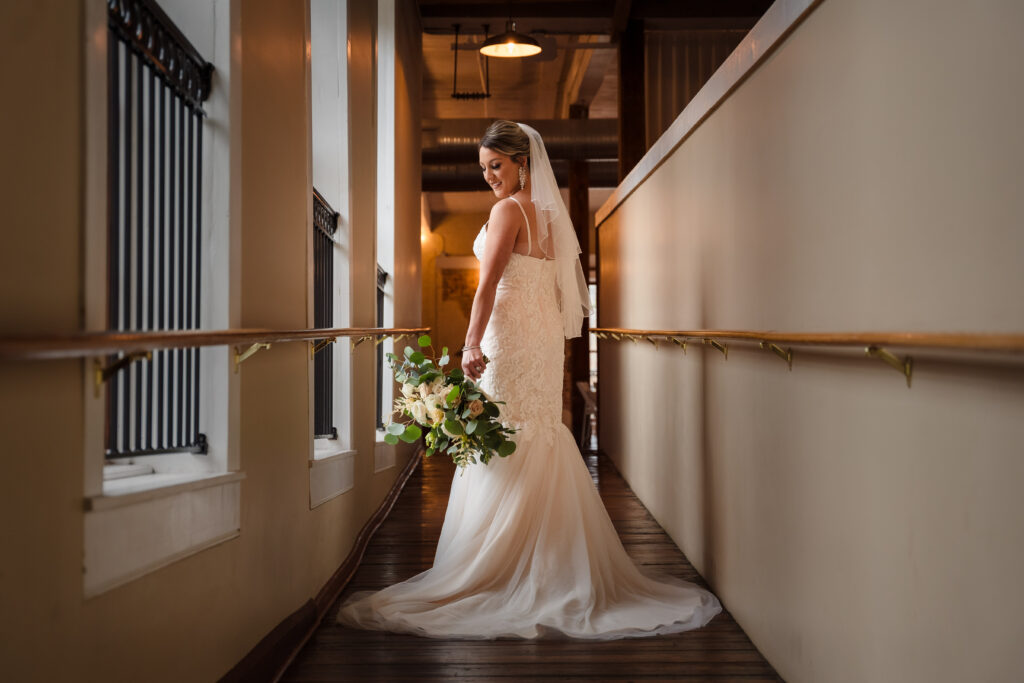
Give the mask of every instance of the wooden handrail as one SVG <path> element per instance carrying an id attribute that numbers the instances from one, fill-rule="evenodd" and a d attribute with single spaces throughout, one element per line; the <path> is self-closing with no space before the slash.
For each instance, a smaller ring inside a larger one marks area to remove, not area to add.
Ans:
<path id="1" fill-rule="evenodd" d="M 714 330 L 650 330 L 597 327 L 589 331 L 594 333 L 642 338 L 660 337 L 666 339 L 674 337 L 680 340 L 732 340 L 815 346 L 855 346 L 906 347 L 971 351 L 1024 352 L 1024 334 L 986 333 L 933 333 L 921 332 L 837 333 L 807 333 L 756 331 Z"/>
<path id="2" fill-rule="evenodd" d="M 158 349 L 322 340 L 340 337 L 358 337 L 365 338 L 424 334 L 429 331 L 429 327 L 411 328 L 350 328 L 281 330 L 265 329 L 193 330 L 144 332 L 102 332 L 65 335 L 0 337 L 0 359 L 55 359 L 99 356 L 121 352 L 130 353 Z"/>

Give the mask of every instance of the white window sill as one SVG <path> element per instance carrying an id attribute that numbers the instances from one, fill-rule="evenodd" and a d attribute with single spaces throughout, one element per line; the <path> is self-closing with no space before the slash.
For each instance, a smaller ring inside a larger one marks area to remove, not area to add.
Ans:
<path id="1" fill-rule="evenodd" d="M 310 468 L 315 467 L 335 459 L 347 456 L 354 455 L 356 451 L 339 445 L 338 440 L 318 439 L 314 441 L 314 451 L 312 460 L 310 460 Z"/>
<path id="2" fill-rule="evenodd" d="M 152 474 L 105 482 L 105 494 L 86 499 L 84 538 L 84 594 L 89 598 L 141 577 L 181 559 L 238 536 L 240 532 L 240 487 L 244 472 L 213 474 Z"/>
<path id="3" fill-rule="evenodd" d="M 132 505 L 149 500 L 176 495 L 183 492 L 231 483 L 245 478 L 244 472 L 212 473 L 157 473 L 106 480 L 102 483 L 104 494 L 87 498 L 85 502 L 86 511 L 97 511 Z"/>
<path id="4" fill-rule="evenodd" d="M 310 510 L 354 488 L 356 451 L 339 447 L 334 440 L 324 442 L 317 440 L 315 444 L 313 457 L 309 462 Z"/>

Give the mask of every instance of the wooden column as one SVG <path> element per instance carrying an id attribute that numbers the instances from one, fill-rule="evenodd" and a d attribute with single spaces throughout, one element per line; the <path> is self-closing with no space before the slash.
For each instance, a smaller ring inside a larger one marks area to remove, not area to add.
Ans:
<path id="1" fill-rule="evenodd" d="M 581 251 L 580 255 L 584 272 L 589 277 L 589 256 L 590 252 L 589 235 L 589 182 L 587 162 L 584 158 L 570 161 L 569 170 L 569 211 L 579 242 Z M 577 387 L 577 382 L 589 380 L 589 319 L 584 319 L 581 336 L 572 340 L 567 351 L 567 360 L 573 433 L 578 438 L 581 431 L 585 403 Z M 569 113 L 570 119 L 587 119 L 589 115 L 589 106 L 581 104 L 572 104 Z"/>
<path id="2" fill-rule="evenodd" d="M 645 80 L 644 43 L 643 22 L 639 20 L 629 20 L 620 36 L 619 45 L 619 180 L 621 181 L 640 160 L 646 152 Z"/>

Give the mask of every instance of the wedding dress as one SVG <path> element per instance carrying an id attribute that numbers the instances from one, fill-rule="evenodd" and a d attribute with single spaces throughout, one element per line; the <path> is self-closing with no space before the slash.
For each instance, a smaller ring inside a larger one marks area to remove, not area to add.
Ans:
<path id="1" fill-rule="evenodd" d="M 556 293 L 556 261 L 513 253 L 498 283 L 493 310 L 480 346 L 490 361 L 478 384 L 494 400 L 503 401 L 501 420 L 517 428 L 515 453 L 456 471 L 433 567 L 408 580 L 374 593 L 355 594 L 340 610 L 337 621 L 355 627 L 447 638 L 530 638 L 559 634 L 576 638 L 608 639 L 678 632 L 701 627 L 722 610 L 715 596 L 691 583 L 671 578 L 653 579 L 641 573 L 622 546 L 570 431 L 561 423 L 564 345 L 563 317 Z M 482 259 L 486 224 L 474 243 L 474 254 Z"/>

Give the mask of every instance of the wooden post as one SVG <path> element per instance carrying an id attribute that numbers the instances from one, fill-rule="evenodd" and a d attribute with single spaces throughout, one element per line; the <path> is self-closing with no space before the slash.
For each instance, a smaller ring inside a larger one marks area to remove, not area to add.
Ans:
<path id="1" fill-rule="evenodd" d="M 640 160 L 646 152 L 645 77 L 644 34 L 642 20 L 630 19 L 620 36 L 619 49 L 619 181 L 623 180 L 628 173 Z"/>
<path id="2" fill-rule="evenodd" d="M 589 241 L 589 182 L 587 162 L 585 159 L 573 159 L 569 166 L 569 195 L 570 203 L 569 212 L 579 241 L 581 252 L 580 256 L 584 273 L 589 277 L 590 246 Z M 576 436 L 582 433 L 583 417 L 585 404 L 577 386 L 577 381 L 589 382 L 589 320 L 584 318 L 581 336 L 572 340 L 569 345 L 568 356 L 570 402 L 573 431 Z M 589 106 L 582 104 L 572 104 L 569 113 L 570 119 L 587 119 L 589 115 Z"/>

